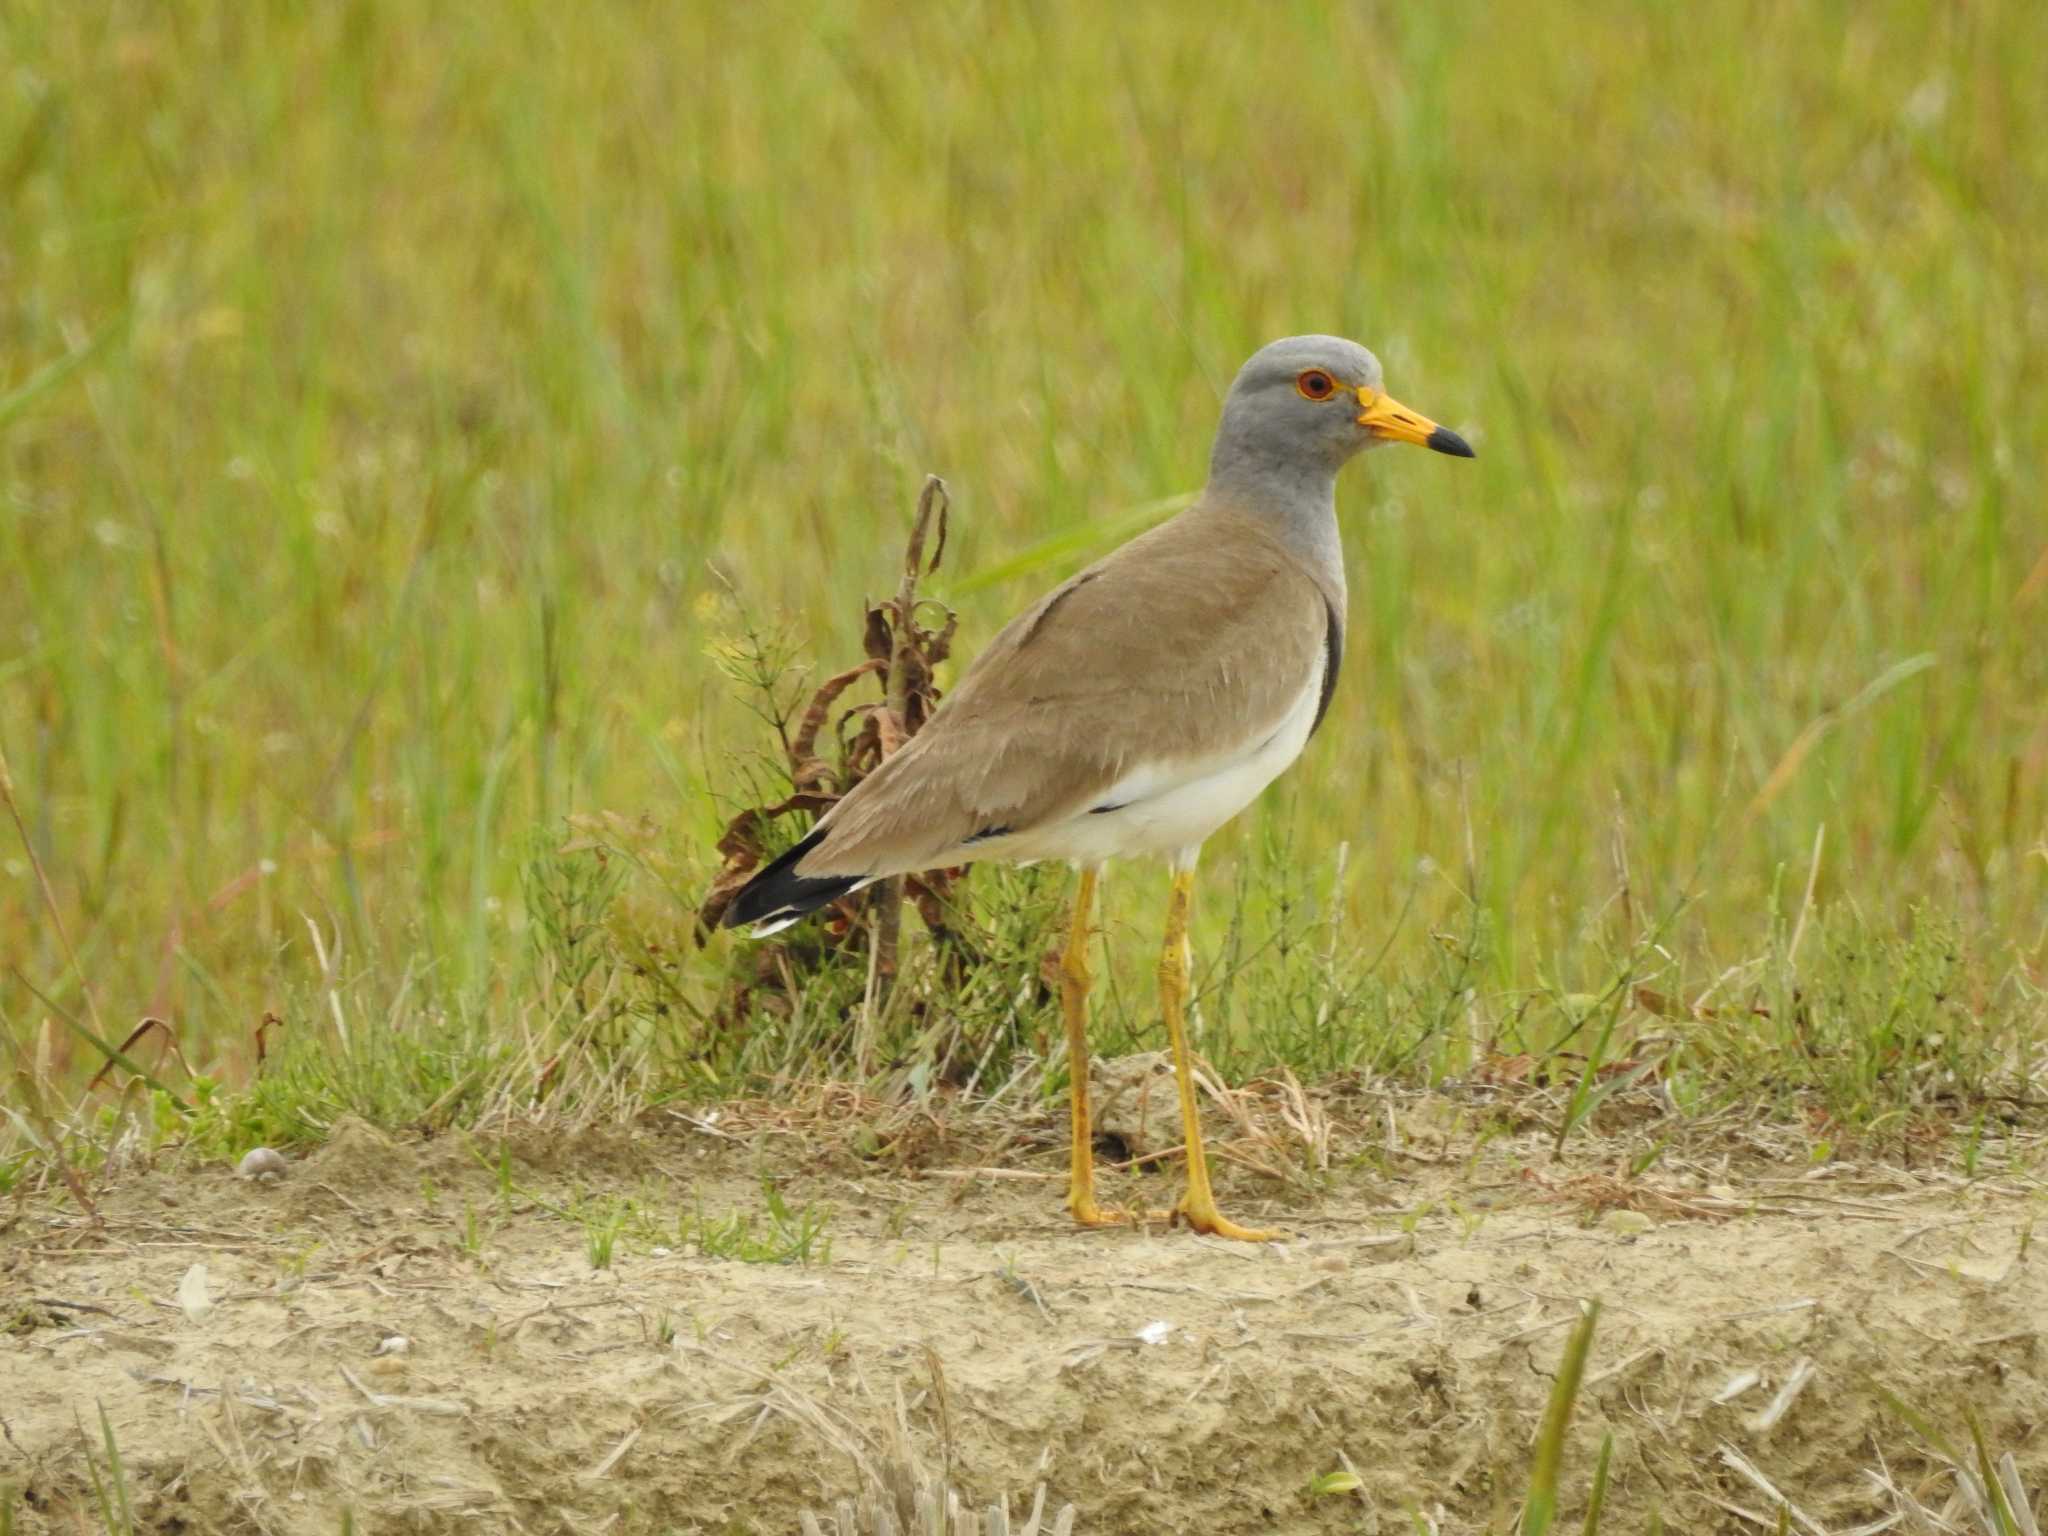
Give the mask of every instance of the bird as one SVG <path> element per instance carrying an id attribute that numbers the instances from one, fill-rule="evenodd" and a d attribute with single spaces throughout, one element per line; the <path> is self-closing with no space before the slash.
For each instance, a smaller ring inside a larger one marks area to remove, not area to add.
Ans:
<path id="1" fill-rule="evenodd" d="M 722 921 L 768 935 L 848 893 L 887 877 L 984 860 L 1069 862 L 1077 873 L 1059 974 L 1070 1083 L 1068 1213 L 1083 1227 L 1115 1225 L 1130 1214 L 1101 1207 L 1094 1192 L 1086 1032 L 1092 915 L 1100 872 L 1113 857 L 1162 856 L 1170 874 L 1158 983 L 1184 1127 L 1186 1192 L 1167 1217 L 1217 1237 L 1259 1242 L 1282 1234 L 1240 1226 L 1219 1211 L 1202 1144 L 1185 1020 L 1189 983 L 1188 934 L 1200 848 L 1301 754 L 1327 713 L 1344 653 L 1346 586 L 1335 494 L 1339 471 L 1364 448 L 1409 443 L 1455 457 L 1476 457 L 1465 439 L 1387 395 L 1380 361 L 1360 343 L 1328 335 L 1301 335 L 1264 345 L 1238 371 L 1223 401 L 1204 490 L 1182 511 L 1057 586 L 1000 630 L 921 729 L 829 808 L 796 844 L 763 867 L 736 893 Z"/>

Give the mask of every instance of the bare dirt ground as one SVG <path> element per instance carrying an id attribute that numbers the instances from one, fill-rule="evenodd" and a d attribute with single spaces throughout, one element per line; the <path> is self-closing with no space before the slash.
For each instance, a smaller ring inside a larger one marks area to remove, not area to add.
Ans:
<path id="1" fill-rule="evenodd" d="M 1872 1163 L 1776 1166 L 1756 1157 L 1666 1159 L 1625 1189 L 1599 1142 L 1558 1163 L 1542 1143 L 1431 1138 L 1426 1108 L 1409 1107 L 1393 1152 L 1344 1160 L 1397 1134 L 1365 1116 L 1314 1191 L 1224 1167 L 1225 1208 L 1295 1234 L 1267 1248 L 1232 1245 L 1161 1227 L 1077 1233 L 1058 1212 L 1059 1123 L 1049 1114 L 973 1151 L 947 1145 L 906 1173 L 774 1134 L 734 1136 L 668 1115 L 635 1130 L 511 1142 L 515 1196 L 504 1195 L 495 1142 L 392 1140 L 354 1122 L 268 1187 L 216 1167 L 143 1170 L 113 1181 L 97 1225 L 52 1200 L 0 1215 L 0 1484 L 14 1487 L 19 1530 L 97 1529 L 87 1461 L 102 1406 L 117 1440 L 139 1531 L 312 1533 L 362 1531 L 784 1532 L 849 1492 L 900 1421 L 923 1459 L 980 1502 L 1045 1484 L 1085 1533 L 1311 1531 L 1477 1531 L 1511 1516 L 1561 1345 L 1587 1296 L 1605 1304 L 1567 1457 L 1566 1512 L 1574 1521 L 1603 1429 L 1615 1437 L 1607 1530 L 1641 1531 L 1653 1505 L 1673 1531 L 1777 1529 L 1763 1476 L 1818 1530 L 1841 1532 L 1894 1512 L 1873 1471 L 1941 1505 L 1950 1477 L 1878 1399 L 1880 1382 L 1961 1438 L 1968 1405 L 2037 1495 L 2048 1467 L 2044 1259 L 2028 1245 L 2041 1186 L 2017 1171 L 1975 1180 Z M 761 1212 L 765 1171 L 789 1204 L 827 1211 L 828 1256 L 807 1266 L 736 1262 L 629 1229 L 600 1270 L 574 1203 L 612 1193 L 654 1211 Z M 1108 1177 L 1110 1197 L 1169 1199 L 1178 1169 Z M 1347 1460 L 1363 1481 L 1357 1493 L 1311 1494 L 1306 1485 Z M 938 1166 L 985 1159 L 1022 1178 Z"/>

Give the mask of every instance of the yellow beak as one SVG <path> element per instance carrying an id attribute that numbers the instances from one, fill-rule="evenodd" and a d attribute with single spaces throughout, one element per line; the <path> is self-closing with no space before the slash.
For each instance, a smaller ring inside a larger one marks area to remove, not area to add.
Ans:
<path id="1" fill-rule="evenodd" d="M 1419 445 L 1453 456 L 1474 458 L 1476 453 L 1462 437 L 1400 404 L 1388 395 L 1362 386 L 1356 390 L 1362 410 L 1357 422 L 1376 437 Z"/>

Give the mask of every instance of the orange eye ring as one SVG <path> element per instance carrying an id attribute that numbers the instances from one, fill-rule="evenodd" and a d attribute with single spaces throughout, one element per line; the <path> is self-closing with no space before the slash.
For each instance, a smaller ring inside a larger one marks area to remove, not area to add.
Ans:
<path id="1" fill-rule="evenodd" d="M 1312 401 L 1327 401 L 1337 394 L 1337 384 L 1330 374 L 1320 369 L 1309 369 L 1300 374 L 1297 379 L 1297 390 L 1304 397 Z"/>

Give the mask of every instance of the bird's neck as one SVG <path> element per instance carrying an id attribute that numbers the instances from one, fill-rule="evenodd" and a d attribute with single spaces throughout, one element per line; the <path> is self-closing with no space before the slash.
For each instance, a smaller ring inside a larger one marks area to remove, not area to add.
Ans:
<path id="1" fill-rule="evenodd" d="M 1226 457 L 1220 453 L 1212 464 L 1210 478 L 1201 503 L 1224 508 L 1257 520 L 1299 561 L 1342 614 L 1346 589 L 1342 546 L 1335 510 L 1336 470 L 1296 461 L 1265 460 L 1241 452 Z"/>

